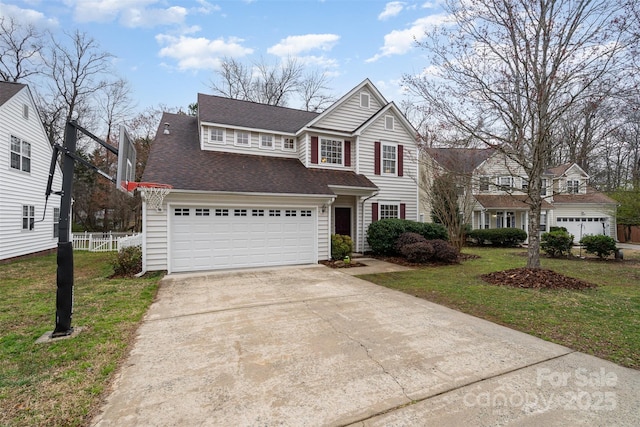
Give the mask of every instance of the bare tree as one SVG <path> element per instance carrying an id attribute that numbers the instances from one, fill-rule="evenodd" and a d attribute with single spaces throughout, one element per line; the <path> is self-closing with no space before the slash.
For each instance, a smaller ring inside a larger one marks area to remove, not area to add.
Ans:
<path id="1" fill-rule="evenodd" d="M 101 50 L 97 42 L 87 34 L 79 31 L 71 33 L 64 33 L 65 37 L 59 39 L 52 35 L 48 51 L 44 57 L 45 61 L 45 72 L 47 76 L 46 90 L 39 98 L 39 105 L 45 126 L 51 142 L 61 140 L 65 122 L 78 119 L 80 123 L 88 126 L 95 123 L 94 119 L 95 107 L 93 102 L 98 93 L 112 84 L 113 74 L 110 61 L 113 57 L 110 53 Z"/>
<path id="2" fill-rule="evenodd" d="M 2 81 L 19 82 L 39 73 L 41 64 L 40 55 L 43 48 L 43 35 L 31 24 L 21 25 L 12 17 L 0 17 L 0 77 Z"/>
<path id="3" fill-rule="evenodd" d="M 571 107 L 584 102 L 591 93 L 589 89 L 606 78 L 624 78 L 626 64 L 622 57 L 629 43 L 624 29 L 628 23 L 618 2 L 607 0 L 482 0 L 471 2 L 448 1 L 444 6 L 451 20 L 427 35 L 426 41 L 419 43 L 431 57 L 433 66 L 438 70 L 438 75 L 405 76 L 404 81 L 410 91 L 427 105 L 437 120 L 445 124 L 448 131 L 442 136 L 469 137 L 481 144 L 498 150 L 522 167 L 528 176 L 527 201 L 530 207 L 529 238 L 527 268 L 540 268 L 539 239 L 542 177 L 555 148 L 551 131 Z"/>
<path id="4" fill-rule="evenodd" d="M 316 111 L 328 105 L 333 100 L 326 92 L 327 79 L 325 74 L 318 71 L 313 71 L 305 75 L 303 65 L 294 58 L 289 58 L 279 63 L 270 64 L 263 59 L 249 66 L 245 65 L 233 58 L 224 58 L 219 69 L 216 73 L 218 79 L 211 82 L 211 88 L 214 94 L 231 98 L 278 106 L 287 106 L 293 96 L 302 98 L 303 107 L 309 111 Z"/>

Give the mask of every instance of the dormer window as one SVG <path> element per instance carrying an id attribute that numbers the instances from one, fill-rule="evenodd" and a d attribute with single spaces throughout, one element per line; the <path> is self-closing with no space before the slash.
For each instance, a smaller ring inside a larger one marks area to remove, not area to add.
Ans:
<path id="1" fill-rule="evenodd" d="M 385 116 L 385 130 L 394 130 L 394 117 L 392 116 Z"/>
<path id="2" fill-rule="evenodd" d="M 269 149 L 273 149 L 274 147 L 274 136 L 271 134 L 261 134 L 260 137 L 260 148 Z"/>
<path id="3" fill-rule="evenodd" d="M 291 151 L 295 150 L 295 138 L 289 137 L 284 137 L 283 140 L 283 150 Z"/>
<path id="4" fill-rule="evenodd" d="M 250 132 L 246 131 L 235 131 L 235 145 L 238 146 L 249 146 L 250 144 Z"/>
<path id="5" fill-rule="evenodd" d="M 210 142 L 219 143 L 224 143 L 224 129 L 220 128 L 210 127 L 209 130 L 209 140 Z"/>
<path id="6" fill-rule="evenodd" d="M 490 178 L 486 176 L 481 176 L 479 179 L 479 191 L 489 191 L 490 182 Z"/>
<path id="7" fill-rule="evenodd" d="M 362 108 L 366 108 L 366 109 L 370 108 L 370 95 L 366 92 L 361 92 L 360 95 L 360 107 Z"/>
<path id="8" fill-rule="evenodd" d="M 580 182 L 579 180 L 567 180 L 567 192 L 570 194 L 579 194 Z"/>

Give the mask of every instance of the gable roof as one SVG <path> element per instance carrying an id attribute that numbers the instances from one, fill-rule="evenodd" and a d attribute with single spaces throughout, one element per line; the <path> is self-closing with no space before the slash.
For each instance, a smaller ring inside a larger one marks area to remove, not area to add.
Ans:
<path id="1" fill-rule="evenodd" d="M 4 104 L 26 86 L 25 84 L 10 82 L 0 82 L 0 106 Z"/>
<path id="2" fill-rule="evenodd" d="M 370 94 L 374 96 L 380 105 L 386 106 L 388 103 L 386 100 L 371 81 L 368 78 L 364 80 L 350 91 L 335 102 L 311 121 L 308 126 L 312 127 L 316 123 L 336 109 L 345 102 L 349 100 L 354 94 L 360 91 L 366 87 L 370 92 Z"/>
<path id="3" fill-rule="evenodd" d="M 335 195 L 327 185 L 337 185 L 363 188 L 377 189 L 376 185 L 364 176 L 351 171 L 317 170 L 306 168 L 298 159 L 208 151 L 201 150 L 198 138 L 198 123 L 195 117 L 177 114 L 164 113 L 160 123 L 170 123 L 170 134 L 164 134 L 162 124 L 158 129 L 143 176 L 143 181 L 170 184 L 176 189 L 196 191 L 314 195 Z"/>
<path id="4" fill-rule="evenodd" d="M 566 174 L 569 170 L 573 168 L 577 168 L 580 174 L 588 178 L 588 175 L 577 163 L 573 162 L 568 163 L 564 164 L 547 169 L 547 173 L 552 175 L 555 177 L 560 177 Z"/>
<path id="5" fill-rule="evenodd" d="M 318 116 L 319 113 L 246 101 L 198 93 L 198 116 L 200 121 L 204 122 L 248 128 L 268 130 L 276 132 L 294 133 Z"/>
<path id="6" fill-rule="evenodd" d="M 494 154 L 497 151 L 489 148 L 485 149 L 463 148 L 427 148 L 425 151 L 439 164 L 448 171 L 461 174 L 470 174 L 483 162 Z"/>
<path id="7" fill-rule="evenodd" d="M 610 198 L 603 193 L 597 192 L 591 187 L 587 188 L 587 193 L 569 194 L 564 193 L 554 194 L 553 199 L 555 204 L 617 204 L 617 201 Z"/>

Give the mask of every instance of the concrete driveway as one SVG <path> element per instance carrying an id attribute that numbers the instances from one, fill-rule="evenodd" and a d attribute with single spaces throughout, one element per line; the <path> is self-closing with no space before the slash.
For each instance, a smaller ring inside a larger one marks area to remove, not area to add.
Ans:
<path id="1" fill-rule="evenodd" d="M 120 371 L 100 414 L 91 423 L 96 426 L 354 426 L 567 425 L 640 425 L 640 373 L 402 293 L 390 290 L 323 266 L 300 267 L 194 275 L 170 275 L 163 280 L 157 297 L 140 328 L 133 350 Z"/>

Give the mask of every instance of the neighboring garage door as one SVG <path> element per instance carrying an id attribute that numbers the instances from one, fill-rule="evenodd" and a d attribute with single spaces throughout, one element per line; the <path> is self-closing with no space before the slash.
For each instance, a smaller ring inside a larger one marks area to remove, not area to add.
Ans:
<path id="1" fill-rule="evenodd" d="M 314 211 L 310 209 L 259 207 L 184 207 L 176 206 L 171 209 L 170 265 L 173 272 L 298 264 L 315 262 L 316 230 L 316 220 Z"/>
<path id="2" fill-rule="evenodd" d="M 605 226 L 607 218 L 601 217 L 558 217 L 556 221 L 558 226 L 566 228 L 568 232 L 574 236 L 574 242 L 578 242 L 582 236 L 589 235 L 595 235 L 604 234 Z"/>

